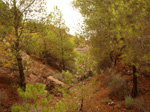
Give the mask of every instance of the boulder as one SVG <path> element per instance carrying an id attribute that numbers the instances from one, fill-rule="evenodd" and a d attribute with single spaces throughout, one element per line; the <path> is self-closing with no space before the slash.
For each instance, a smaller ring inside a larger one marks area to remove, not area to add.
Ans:
<path id="1" fill-rule="evenodd" d="M 47 79 L 48 83 L 49 81 L 53 83 L 54 83 L 54 85 L 64 86 L 65 84 L 62 82 L 58 80 L 51 76 L 47 77 Z"/>

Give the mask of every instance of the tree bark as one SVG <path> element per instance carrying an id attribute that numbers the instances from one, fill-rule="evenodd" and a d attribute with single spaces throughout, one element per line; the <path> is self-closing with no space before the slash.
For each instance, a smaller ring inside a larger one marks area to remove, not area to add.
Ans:
<path id="1" fill-rule="evenodd" d="M 135 65 L 132 66 L 133 68 L 132 67 L 133 71 L 133 86 L 131 94 L 131 95 L 134 99 L 138 94 L 137 89 L 137 77 L 136 73 L 137 73 Z"/>
<path id="2" fill-rule="evenodd" d="M 25 91 L 26 87 L 25 76 L 24 75 L 24 71 L 22 70 L 24 70 L 22 62 L 22 58 L 20 52 L 20 37 L 18 31 L 19 24 L 18 15 L 19 17 L 16 5 L 16 0 L 13 1 L 14 5 L 14 24 L 15 34 L 16 40 L 15 44 L 16 58 L 18 66 L 20 77 L 20 84 L 21 88 Z"/>
<path id="3" fill-rule="evenodd" d="M 20 85 L 21 87 L 25 92 L 26 88 L 26 83 L 24 73 L 23 69 L 24 71 L 22 61 L 22 59 L 20 55 L 19 57 L 20 53 L 17 57 L 17 61 L 19 70 L 20 78 Z"/>
<path id="4" fill-rule="evenodd" d="M 111 62 L 113 62 L 113 52 L 115 51 L 111 51 L 109 55 L 110 57 Z"/>
<path id="5" fill-rule="evenodd" d="M 65 66 L 64 59 L 64 52 L 62 48 L 62 69 L 65 70 Z"/>
<path id="6" fill-rule="evenodd" d="M 61 62 L 61 66 L 62 70 L 65 70 L 65 66 L 64 57 L 64 53 L 63 42 L 63 38 L 62 33 L 59 25 L 59 32 L 61 40 L 61 59 L 62 57 Z"/>

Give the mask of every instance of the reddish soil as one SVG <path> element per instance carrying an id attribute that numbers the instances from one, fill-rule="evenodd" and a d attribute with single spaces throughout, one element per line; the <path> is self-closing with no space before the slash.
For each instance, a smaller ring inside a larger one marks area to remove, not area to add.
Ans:
<path id="1" fill-rule="evenodd" d="M 0 111 L 3 112 L 10 112 L 11 108 L 11 106 L 17 103 L 19 103 L 20 99 L 17 93 L 17 89 L 18 85 L 15 80 L 10 77 L 7 75 L 1 75 L 0 78 Z"/>
<path id="2" fill-rule="evenodd" d="M 109 96 L 107 89 L 103 87 L 103 82 L 102 84 L 103 78 L 102 76 L 95 77 L 95 76 L 84 81 L 80 84 L 76 84 L 73 86 L 78 86 L 87 85 L 91 83 L 93 84 L 94 93 L 90 93 L 89 96 L 93 97 L 94 101 L 94 103 L 90 102 L 84 102 L 90 104 L 90 106 L 83 107 L 89 110 L 88 112 L 138 112 L 138 111 L 134 106 L 133 109 L 126 109 L 124 105 L 124 100 L 118 101 L 120 100 L 115 99 L 115 97 L 114 96 L 110 96 L 110 103 L 112 100 L 115 104 L 116 105 L 112 106 L 103 103 L 103 99 Z M 0 69 L 0 107 L 0 112 L 10 112 L 12 104 L 13 105 L 22 102 L 17 93 L 17 88 L 19 87 L 18 80 L 11 77 L 5 73 L 5 75 L 2 71 L 2 69 Z M 145 102 L 145 106 L 149 104 L 150 104 L 150 77 L 147 77 L 140 75 L 138 77 L 138 98 L 143 97 L 143 98 Z M 126 78 L 130 83 L 132 89 L 132 74 L 129 75 L 129 74 L 122 73 L 123 74 L 122 76 Z M 120 74 L 124 70 L 119 68 L 119 71 L 117 68 L 117 72 L 118 70 Z M 91 81 L 95 78 L 96 79 L 96 83 L 94 83 Z M 54 102 L 58 101 L 59 98 L 54 98 Z M 120 104 L 122 105 L 119 109 L 118 104 Z M 95 94 L 96 92 L 96 96 L 92 96 Z M 41 64 L 40 61 L 39 63 Z M 115 67 L 114 69 L 116 69 Z M 113 97 L 113 101 L 112 99 Z M 100 82 L 102 83 L 99 83 Z"/>

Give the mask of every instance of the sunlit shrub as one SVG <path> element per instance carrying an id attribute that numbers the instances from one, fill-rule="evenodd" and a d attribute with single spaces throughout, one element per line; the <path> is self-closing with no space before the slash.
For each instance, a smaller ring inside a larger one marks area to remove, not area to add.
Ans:
<path id="1" fill-rule="evenodd" d="M 21 89 L 19 87 L 18 92 L 19 96 L 20 96 L 24 99 L 25 103 L 24 104 L 16 105 L 12 106 L 12 112 L 31 112 L 35 111 L 46 112 L 50 112 L 50 109 L 49 104 L 51 100 L 52 96 L 47 96 L 47 91 L 45 90 L 45 86 L 46 85 L 37 83 L 34 85 L 29 84 L 26 86 L 26 90 L 25 92 Z M 28 102 L 28 101 L 32 101 L 33 103 Z"/>
<path id="2" fill-rule="evenodd" d="M 125 106 L 128 110 L 129 109 L 133 108 L 134 102 L 133 103 L 133 98 L 130 96 L 126 96 L 125 99 Z"/>
<path id="3" fill-rule="evenodd" d="M 108 104 L 109 100 L 109 97 L 105 97 L 103 100 L 104 105 L 105 104 Z"/>

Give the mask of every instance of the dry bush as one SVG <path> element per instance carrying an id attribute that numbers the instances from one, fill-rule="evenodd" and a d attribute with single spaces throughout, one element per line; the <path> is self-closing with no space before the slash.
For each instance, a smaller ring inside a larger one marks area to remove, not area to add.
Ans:
<path id="1" fill-rule="evenodd" d="M 1 112 L 1 107 L 2 103 L 5 103 L 7 101 L 8 97 L 6 93 L 7 92 L 0 91 L 0 110 Z"/>
<path id="2" fill-rule="evenodd" d="M 136 109 L 137 108 L 139 111 L 140 112 L 150 112 L 150 107 L 147 103 L 146 107 L 144 104 L 145 104 L 143 97 L 135 99 L 134 105 Z"/>
<path id="3" fill-rule="evenodd" d="M 126 96 L 130 93 L 129 92 L 130 89 L 127 82 L 124 78 L 120 76 L 111 69 L 108 69 L 106 75 L 104 75 L 104 78 L 103 85 L 108 89 L 109 93 L 110 96 L 114 96 L 118 98 L 116 99 L 123 100 L 125 97 Z"/>
<path id="4" fill-rule="evenodd" d="M 104 74 L 103 77 L 103 86 L 106 87 L 107 87 L 109 82 L 111 82 L 112 76 L 116 75 L 115 74 L 115 72 L 110 68 L 106 70 L 103 74 Z"/>
<path id="5" fill-rule="evenodd" d="M 109 100 L 110 100 L 109 97 L 105 97 L 103 100 L 104 105 L 105 104 L 108 104 Z"/>
<path id="6" fill-rule="evenodd" d="M 7 99 L 7 94 L 5 92 L 1 91 L 0 92 L 0 101 L 8 100 Z"/>

